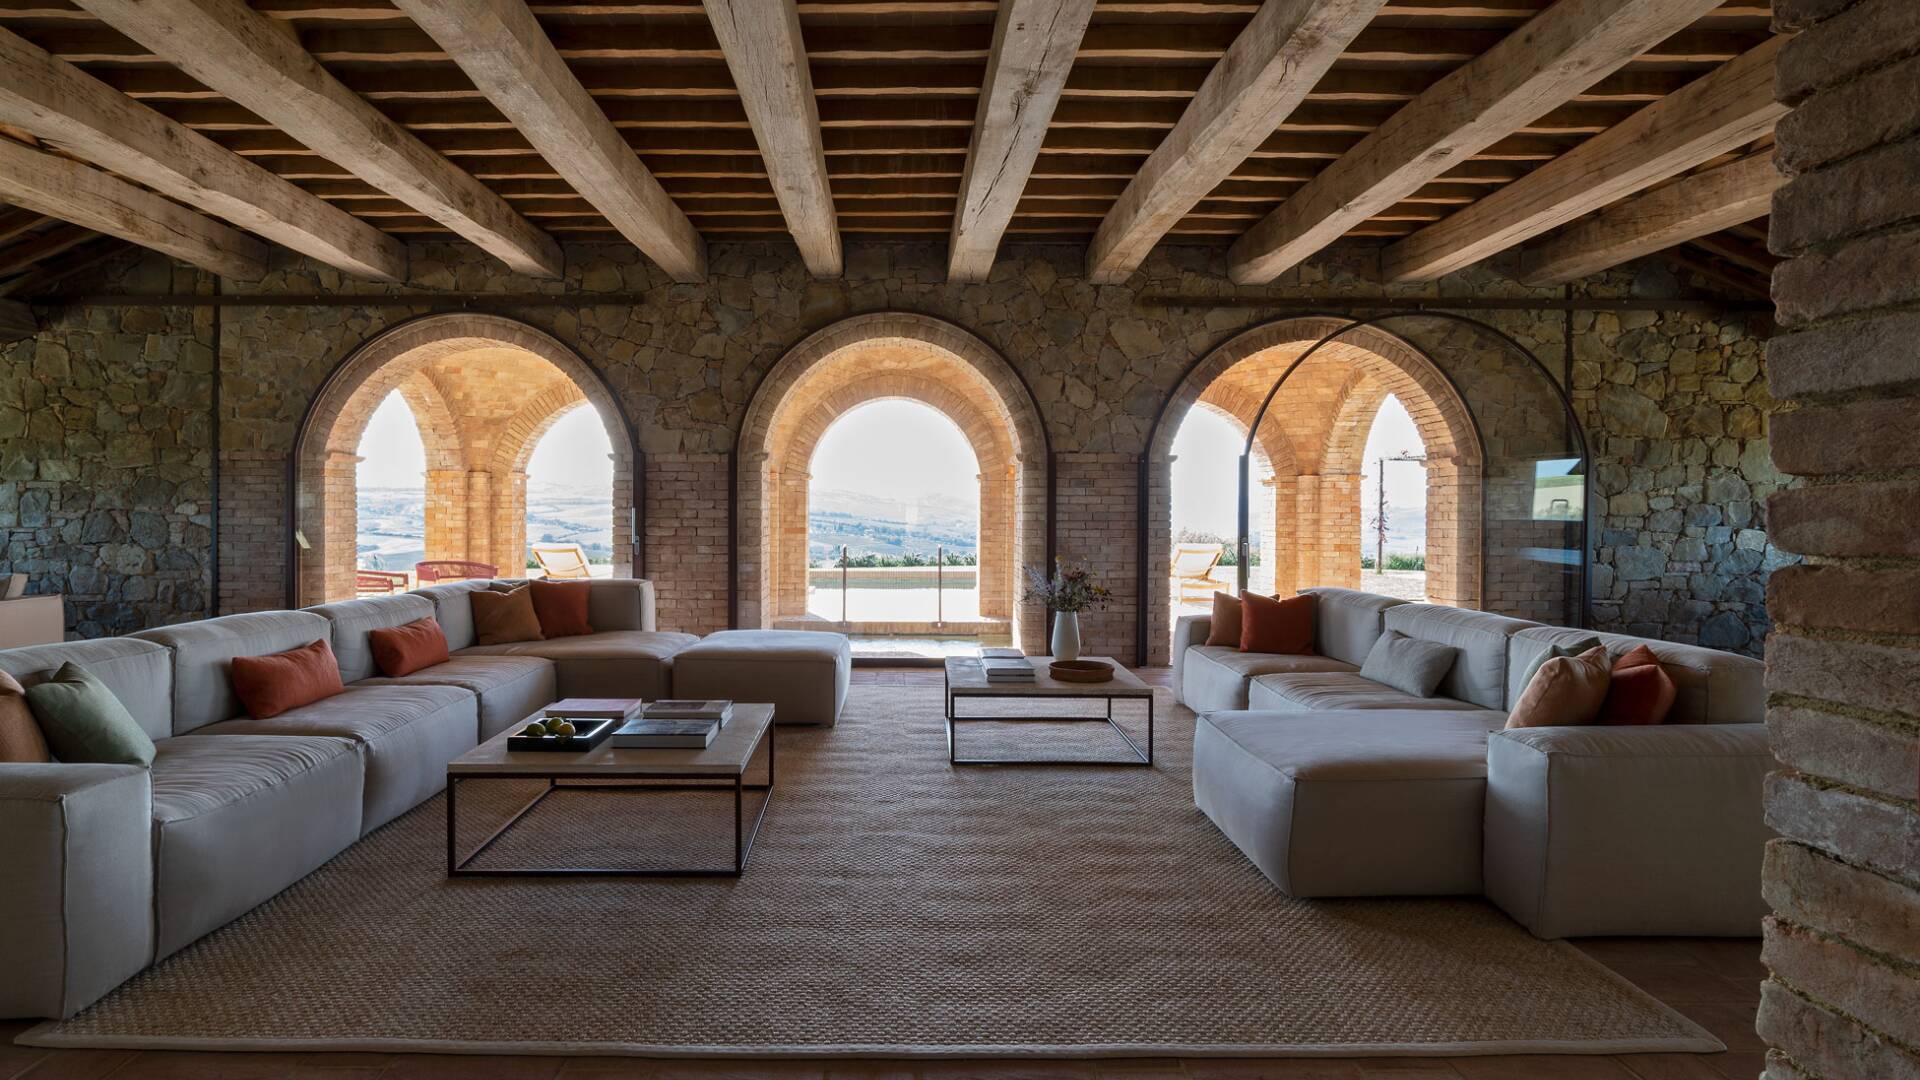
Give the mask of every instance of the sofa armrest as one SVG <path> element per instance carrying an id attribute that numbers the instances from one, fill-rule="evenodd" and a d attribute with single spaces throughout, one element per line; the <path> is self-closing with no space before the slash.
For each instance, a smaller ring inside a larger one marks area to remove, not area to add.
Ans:
<path id="1" fill-rule="evenodd" d="M 1184 615 L 1177 618 L 1172 637 L 1170 657 L 1172 672 L 1172 691 L 1175 700 L 1182 700 L 1182 683 L 1185 654 L 1190 647 L 1204 644 L 1211 632 L 1211 615 Z"/>
<path id="2" fill-rule="evenodd" d="M 1764 844 L 1772 836 L 1762 817 L 1762 784 L 1775 763 L 1763 724 L 1701 724 L 1645 727 L 1550 727 L 1497 731 L 1489 738 L 1484 855 L 1485 891 L 1489 898 L 1538 936 L 1633 935 L 1758 936 L 1767 906 L 1759 893 Z"/>
<path id="3" fill-rule="evenodd" d="M 134 765 L 57 764 L 0 764 L 0 866 L 6 867 L 7 888 L 0 890 L 0 960 L 8 967 L 8 977 L 0 982 L 0 1017 L 69 1017 L 148 965 L 154 953 L 151 786 L 148 770 Z"/>
<path id="4" fill-rule="evenodd" d="M 596 631 L 615 630 L 653 631 L 657 629 L 655 588 L 652 580 L 629 578 L 592 579 L 589 594 L 589 621 Z"/>

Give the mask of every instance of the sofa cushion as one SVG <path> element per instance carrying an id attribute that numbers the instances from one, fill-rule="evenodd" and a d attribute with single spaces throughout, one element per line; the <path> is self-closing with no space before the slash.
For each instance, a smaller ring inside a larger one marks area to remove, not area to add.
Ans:
<path id="1" fill-rule="evenodd" d="M 1317 587 L 1301 591 L 1316 597 L 1314 652 L 1356 665 L 1362 664 L 1382 632 L 1385 611 L 1407 603 L 1395 598 L 1348 589 L 1329 587 Z"/>
<path id="2" fill-rule="evenodd" d="M 134 636 L 172 649 L 172 734 L 184 734 L 206 725 L 241 717 L 245 711 L 231 684 L 230 667 L 233 657 L 272 654 L 330 637 L 331 625 L 324 617 L 304 611 L 273 611 L 234 615 L 142 631 Z"/>
<path id="3" fill-rule="evenodd" d="M 1293 896 L 1374 896 L 1478 893 L 1481 884 L 1482 818 L 1485 794 L 1488 712 L 1383 711 L 1303 715 L 1231 710 L 1201 716 L 1196 725 L 1193 772 L 1195 803 L 1276 886 Z"/>
<path id="4" fill-rule="evenodd" d="M 534 579 L 528 586 L 535 614 L 543 636 L 548 639 L 589 634 L 594 631 L 589 616 L 591 585 L 586 581 L 556 582 Z"/>
<path id="5" fill-rule="evenodd" d="M 1509 713 L 1507 728 L 1586 725 L 1594 722 L 1607 698 L 1611 676 L 1604 648 L 1596 645 L 1575 657 L 1550 657 L 1541 665 Z"/>
<path id="6" fill-rule="evenodd" d="M 249 716 L 265 719 L 320 701 L 339 693 L 344 689 L 338 664 L 327 640 L 322 639 L 300 647 L 264 656 L 238 656 L 231 661 L 231 675 L 235 692 Z"/>
<path id="7" fill-rule="evenodd" d="M 343 737 L 360 743 L 367 767 L 362 819 L 363 831 L 374 829 L 435 794 L 444 786 L 446 763 L 478 744 L 477 702 L 473 694 L 457 687 L 433 685 L 358 685 L 328 699 L 266 719 L 248 718 L 207 726 L 196 733 L 196 737 L 219 738 L 231 735 L 286 735 Z"/>
<path id="8" fill-rule="evenodd" d="M 1613 663 L 1607 694 L 1598 714 L 1599 723 L 1609 725 L 1658 725 L 1665 721 L 1677 696 L 1674 681 L 1665 672 L 1649 646 L 1643 644 L 1635 647 Z"/>
<path id="9" fill-rule="evenodd" d="M 1453 647 L 1406 637 L 1394 631 L 1385 631 L 1359 671 L 1363 677 L 1420 698 L 1431 698 L 1442 679 L 1457 659 L 1458 650 Z"/>
<path id="10" fill-rule="evenodd" d="M 46 763 L 52 760 L 51 753 L 38 723 L 26 701 L 23 688 L 13 676 L 0 668 L 0 763 Z"/>
<path id="11" fill-rule="evenodd" d="M 1474 610 L 1429 604 L 1406 604 L 1390 608 L 1384 614 L 1384 627 L 1414 638 L 1459 648 L 1460 655 L 1438 688 L 1442 695 L 1496 710 L 1507 707 L 1508 638 L 1516 632 L 1539 625 L 1526 621 Z"/>
<path id="12" fill-rule="evenodd" d="M 1763 664 L 1756 659 L 1698 646 L 1568 628 L 1536 627 L 1515 633 L 1511 643 L 1513 667 L 1523 668 L 1536 654 L 1551 645 L 1571 643 L 1585 637 L 1596 637 L 1607 649 L 1609 656 L 1616 659 L 1644 643 L 1654 654 L 1675 685 L 1676 697 L 1665 723 L 1764 723 L 1766 695 Z M 1509 700 L 1517 700 L 1523 684 L 1508 686 Z"/>
<path id="13" fill-rule="evenodd" d="M 381 673 L 372 648 L 371 632 L 394 628 L 435 616 L 436 610 L 432 602 L 417 592 L 394 595 L 366 597 L 312 607 L 308 610 L 327 619 L 331 626 L 331 642 L 343 681 L 350 683 Z"/>
<path id="14" fill-rule="evenodd" d="M 433 606 L 434 614 L 447 638 L 449 650 L 455 652 L 475 644 L 475 632 L 469 593 L 488 587 L 488 581 L 471 579 L 416 590 L 411 595 L 427 599 Z"/>
<path id="15" fill-rule="evenodd" d="M 545 658 L 526 656 L 463 655 L 398 678 L 376 677 L 355 685 L 366 687 L 382 685 L 438 685 L 459 687 L 477 696 L 479 739 L 483 741 L 529 717 L 558 699 L 555 664 Z"/>
<path id="16" fill-rule="evenodd" d="M 1181 702 L 1197 712 L 1248 707 L 1248 681 L 1259 675 L 1281 672 L 1352 672 L 1358 670 L 1354 665 L 1331 657 L 1316 655 L 1283 655 L 1240 652 L 1237 647 L 1204 645 L 1187 648 L 1183 656 L 1181 678 Z"/>
<path id="17" fill-rule="evenodd" d="M 846 635 L 829 632 L 764 630 L 719 631 L 680 651 L 673 659 L 673 684 L 675 697 L 767 702 L 774 706 L 776 723 L 833 725 L 846 699 L 851 669 L 851 647 Z"/>
<path id="18" fill-rule="evenodd" d="M 472 647 L 455 653 L 455 659 L 470 656 L 514 656 L 541 657 L 554 662 L 559 697 L 635 697 L 653 699 L 671 695 L 670 665 L 675 654 L 700 639 L 690 634 L 651 631 L 615 630 L 567 638 Z"/>
<path id="19" fill-rule="evenodd" d="M 650 580 L 627 578 L 606 578 L 587 581 L 589 596 L 588 620 L 595 632 L 628 630 L 651 632 L 656 630 L 654 588 Z"/>
<path id="20" fill-rule="evenodd" d="M 1249 709 L 1283 712 L 1316 712 L 1336 710 L 1383 709 L 1447 712 L 1480 711 L 1472 704 L 1449 698 L 1415 696 L 1370 680 L 1355 672 L 1292 672 L 1260 676 L 1253 680 L 1249 690 Z"/>
<path id="21" fill-rule="evenodd" d="M 230 735 L 218 738 L 199 735 L 162 741 L 152 769 L 152 847 L 155 875 L 156 956 L 164 957 L 273 896 L 351 844 L 361 835 L 363 767 L 354 742 L 346 738 Z"/>
<path id="22" fill-rule="evenodd" d="M 1217 591 L 1212 594 L 1212 611 L 1209 629 L 1205 644 L 1212 646 L 1230 646 L 1238 649 L 1242 634 L 1242 601 L 1236 596 Z"/>
<path id="23" fill-rule="evenodd" d="M 368 634 L 368 640 L 378 674 L 388 677 L 402 677 L 448 661 L 450 653 L 445 635 L 435 619 L 430 616 L 401 626 L 371 630 Z"/>
<path id="24" fill-rule="evenodd" d="M 25 699 L 53 756 L 64 763 L 150 765 L 155 755 L 155 743 L 106 685 L 74 662 L 67 662 L 50 678 L 25 689 Z"/>
<path id="25" fill-rule="evenodd" d="M 76 662 L 110 689 L 150 738 L 160 740 L 173 734 L 173 658 L 165 647 L 133 636 L 78 641 L 0 651 L 0 667 L 26 687 L 50 677 L 66 662 Z"/>
<path id="26" fill-rule="evenodd" d="M 476 644 L 486 646 L 542 640 L 544 636 L 533 602 L 530 585 L 511 588 L 476 590 L 468 596 L 472 609 Z"/>
<path id="27" fill-rule="evenodd" d="M 1303 595 L 1279 600 L 1244 591 L 1241 595 L 1241 637 L 1239 646 L 1242 651 L 1273 654 L 1302 655 L 1313 653 L 1315 596 Z"/>

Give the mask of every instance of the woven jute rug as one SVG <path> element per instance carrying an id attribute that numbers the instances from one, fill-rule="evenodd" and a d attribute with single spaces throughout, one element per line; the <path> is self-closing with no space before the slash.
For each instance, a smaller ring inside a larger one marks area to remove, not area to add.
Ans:
<path id="1" fill-rule="evenodd" d="M 1479 898 L 1292 901 L 1274 889 L 1191 804 L 1192 715 L 1161 693 L 1155 768 L 948 767 L 938 686 L 857 685 L 838 728 L 778 730 L 778 784 L 745 877 L 732 879 L 447 879 L 444 802 L 438 798 L 371 835 L 277 898 L 144 973 L 74 1019 L 34 1027 L 21 1041 L 38 1046 L 693 1055 L 1416 1055 L 1723 1050 L 1717 1039 L 1567 944 L 1539 941 Z M 731 859 L 731 796 L 585 791 L 552 796 L 476 865 Z M 1115 753 L 1126 748 L 1100 724 L 967 727 L 963 752 Z M 476 842 L 533 791 L 523 785 L 461 788 L 462 835 Z M 1139 704 L 1120 707 L 1128 728 L 1144 735 Z"/>

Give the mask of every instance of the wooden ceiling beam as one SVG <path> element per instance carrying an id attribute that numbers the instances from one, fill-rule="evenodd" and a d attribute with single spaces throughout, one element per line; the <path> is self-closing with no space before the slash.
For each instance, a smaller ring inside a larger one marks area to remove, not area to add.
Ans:
<path id="1" fill-rule="evenodd" d="M 1552 161 L 1450 217 L 1394 245 L 1383 254 L 1382 270 L 1390 282 L 1433 280 L 1533 238 L 1770 133 L 1787 108 L 1773 100 L 1773 69 L 1783 38 L 1775 38 Z"/>
<path id="2" fill-rule="evenodd" d="M 27 210 L 12 209 L 0 214 L 0 244 L 5 244 L 50 220 L 46 215 Z"/>
<path id="3" fill-rule="evenodd" d="M 704 0 L 711 31 L 718 38 L 751 124 L 753 136 L 792 236 L 810 273 L 818 279 L 838 278 L 843 273 L 844 259 L 829 182 L 807 50 L 793 0 Z"/>
<path id="4" fill-rule="evenodd" d="M 960 192 L 949 235 L 948 280 L 979 283 L 988 279 L 1002 237 L 1020 200 L 1046 138 L 1070 68 L 1093 13 L 1094 0 L 1008 0 L 998 11 L 991 55 L 972 127 Z"/>
<path id="5" fill-rule="evenodd" d="M 1383 0 L 1268 0 L 1207 77 L 1175 128 L 1158 144 L 1096 232 L 1088 254 L 1088 278 L 1098 283 L 1120 283 L 1133 273 L 1160 239 L 1187 211 L 1268 140 L 1276 125 L 1296 108 L 1337 57 L 1375 15 Z"/>
<path id="6" fill-rule="evenodd" d="M 241 0 L 83 0 L 82 6 L 169 60 L 190 76 L 278 125 L 286 134 L 444 224 L 522 274 L 559 278 L 565 269 L 559 245 L 469 175 L 427 148 L 418 138 L 398 128 L 327 72 L 286 33 L 283 25 L 253 11 Z"/>
<path id="7" fill-rule="evenodd" d="M 1528 284 L 1543 286 L 1563 284 L 1767 214 L 1774 191 L 1785 181 L 1765 150 L 1695 174 L 1624 201 L 1575 224 L 1542 243 L 1521 250 L 1519 279 Z"/>
<path id="8" fill-rule="evenodd" d="M 1661 253 L 1662 257 L 1680 267 L 1747 298 L 1770 299 L 1770 278 L 1722 264 L 1712 259 L 1703 258 L 1677 246 Z"/>
<path id="9" fill-rule="evenodd" d="M 1763 244 L 1749 243 L 1732 232 L 1722 234 L 1697 236 L 1688 241 L 1691 245 L 1738 267 L 1770 278 L 1773 271 L 1782 260 L 1766 250 Z"/>
<path id="10" fill-rule="evenodd" d="M 406 279 L 406 246 L 149 108 L 118 93 L 16 35 L 0 29 L 0 122 L 15 125 L 70 153 L 357 277 L 397 282 Z"/>
<path id="11" fill-rule="evenodd" d="M 47 289 L 65 279 L 136 250 L 122 241 L 107 237 L 98 237 L 60 257 L 37 266 L 33 272 L 22 275 L 0 286 L 0 297 L 32 297 L 44 294 Z"/>
<path id="12" fill-rule="evenodd" d="M 1443 174 L 1452 162 L 1468 159 L 1488 149 L 1713 7 L 1715 0 L 1563 0 L 1411 101 L 1233 244 L 1227 270 L 1237 284 L 1267 283 L 1346 234 L 1350 228 Z"/>
<path id="13" fill-rule="evenodd" d="M 803 18 L 991 15 L 998 0 L 799 0 L 796 6 Z M 1536 14 L 1552 0 L 1390 0 L 1381 10 L 1383 16 L 1520 21 Z M 397 8 L 383 0 L 257 0 L 252 6 L 273 18 L 303 22 L 338 21 L 345 22 L 386 21 L 398 17 Z M 534 0 L 529 6 L 536 16 L 585 17 L 698 14 L 701 0 Z M 1256 0 L 1099 0 L 1098 11 L 1103 15 L 1179 16 L 1183 15 L 1250 16 L 1259 8 Z M 46 20 L 84 18 L 86 13 L 61 0 L 0 0 L 0 16 Z M 1728 0 L 1710 14 L 1714 19 L 1764 19 L 1770 17 L 1770 6 L 1762 0 Z"/>
<path id="14" fill-rule="evenodd" d="M 98 237 L 100 233 L 80 225 L 61 224 L 0 251 L 0 278 L 24 271 L 45 260 L 52 258 Z"/>
<path id="15" fill-rule="evenodd" d="M 696 282 L 705 278 L 706 252 L 703 239 L 570 71 L 522 0 L 397 0 L 398 5 L 440 45 L 529 142 L 612 226 L 678 282 Z"/>
<path id="16" fill-rule="evenodd" d="M 260 241 L 108 174 L 51 153 L 34 150 L 8 139 L 0 139 L 0 200 L 155 250 L 228 278 L 256 280 L 266 273 L 267 248 Z"/>

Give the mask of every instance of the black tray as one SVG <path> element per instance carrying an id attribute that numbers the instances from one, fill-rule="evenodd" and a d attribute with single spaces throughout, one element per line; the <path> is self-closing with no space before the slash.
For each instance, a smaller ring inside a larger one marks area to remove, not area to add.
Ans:
<path id="1" fill-rule="evenodd" d="M 507 747 L 508 751 L 561 752 L 584 752 L 594 748 L 606 740 L 616 726 L 616 721 L 602 718 L 575 720 L 576 734 L 567 737 L 555 736 L 533 737 L 516 734 L 508 736 Z M 524 728 L 530 721 L 521 723 L 520 728 Z"/>

